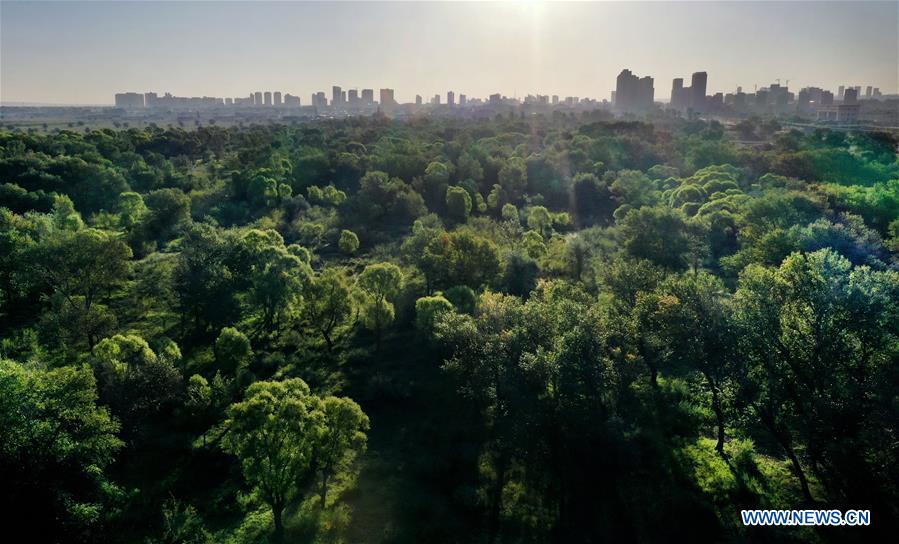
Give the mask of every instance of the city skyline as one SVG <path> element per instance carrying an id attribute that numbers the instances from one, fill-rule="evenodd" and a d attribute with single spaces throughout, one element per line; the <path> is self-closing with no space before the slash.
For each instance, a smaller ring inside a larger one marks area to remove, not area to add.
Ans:
<path id="1" fill-rule="evenodd" d="M 897 92 L 897 7 L 895 3 L 691 3 L 563 4 L 534 2 L 510 4 L 410 4 L 176 3 L 2 3 L 0 98 L 4 102 L 110 105 L 112 92 L 157 90 L 190 96 L 247 96 L 246 88 L 288 90 L 308 104 L 313 93 L 327 89 L 335 82 L 361 82 L 344 90 L 394 88 L 396 102 L 413 102 L 415 95 L 431 96 L 451 90 L 482 98 L 498 91 L 511 97 L 536 93 L 584 96 L 608 100 L 621 66 L 655 78 L 657 100 L 666 100 L 671 80 L 702 69 L 711 74 L 708 92 L 732 92 L 738 85 L 749 91 L 779 79 L 790 80 L 793 88 L 815 86 L 833 90 L 844 84 L 874 85 L 887 95 Z M 164 31 L 167 40 L 159 40 L 153 29 Z"/>

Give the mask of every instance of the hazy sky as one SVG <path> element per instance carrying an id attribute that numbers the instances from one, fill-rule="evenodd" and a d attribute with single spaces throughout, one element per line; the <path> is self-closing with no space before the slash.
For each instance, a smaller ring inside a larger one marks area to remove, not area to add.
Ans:
<path id="1" fill-rule="evenodd" d="M 842 84 L 879 86 L 884 93 L 897 92 L 899 53 L 899 11 L 898 2 L 796 2 L 452 3 L 126 2 L 1 2 L 0 7 L 0 100 L 7 102 L 106 104 L 120 91 L 169 91 L 177 95 L 245 96 L 258 89 L 297 93 L 307 105 L 310 93 L 337 85 L 349 88 L 393 87 L 399 101 L 451 91 L 481 97 L 493 92 L 521 96 L 532 93 L 608 98 L 618 72 L 623 68 L 655 77 L 656 99 L 668 99 L 673 76 L 688 79 L 693 71 L 707 70 L 709 91 L 731 91 L 739 84 L 746 90 L 789 78 L 791 89 L 812 85 L 834 89 Z"/>

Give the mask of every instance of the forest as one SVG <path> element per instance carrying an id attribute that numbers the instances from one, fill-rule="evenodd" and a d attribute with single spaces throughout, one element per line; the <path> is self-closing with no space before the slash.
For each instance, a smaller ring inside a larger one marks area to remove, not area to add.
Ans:
<path id="1" fill-rule="evenodd" d="M 729 127 L 715 121 L 614 119 L 606 113 L 503 114 L 483 119 L 361 117 L 282 124 L 0 132 L 0 505 L 10 534 L 28 535 L 28 542 L 178 544 L 305 543 L 887 542 L 899 526 L 899 141 L 892 134 L 784 129 L 776 120 L 751 118 Z M 869 527 L 749 527 L 741 523 L 741 509 L 871 509 Z"/>

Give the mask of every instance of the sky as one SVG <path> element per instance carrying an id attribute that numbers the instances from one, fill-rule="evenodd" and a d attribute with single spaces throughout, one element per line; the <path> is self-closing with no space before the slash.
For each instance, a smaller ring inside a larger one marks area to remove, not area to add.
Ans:
<path id="1" fill-rule="evenodd" d="M 299 95 L 306 105 L 311 93 L 338 85 L 348 89 L 394 87 L 398 101 L 411 101 L 417 93 L 426 98 L 449 90 L 480 98 L 495 92 L 518 97 L 536 93 L 608 99 L 622 68 L 654 77 L 656 100 L 668 100 L 672 77 L 690 78 L 692 71 L 708 71 L 708 92 L 732 92 L 739 84 L 747 92 L 780 79 L 794 90 L 805 86 L 874 85 L 885 94 L 898 92 L 899 78 L 899 2 L 623 2 L 571 3 L 530 1 L 497 3 L 259 2 L 45 2 L 0 0 L 0 101 L 58 104 L 112 104 L 114 92 L 169 92 L 181 96 L 245 96 L 254 91 L 277 91 Z"/>

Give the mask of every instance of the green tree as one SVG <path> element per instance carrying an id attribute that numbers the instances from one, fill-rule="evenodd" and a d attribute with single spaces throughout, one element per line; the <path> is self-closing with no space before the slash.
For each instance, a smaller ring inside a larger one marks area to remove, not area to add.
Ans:
<path id="1" fill-rule="evenodd" d="M 317 275 L 306 287 L 303 311 L 307 323 L 319 333 L 325 341 L 329 351 L 333 349 L 334 340 L 333 335 L 335 330 L 349 319 L 353 311 L 353 304 L 350 284 L 344 271 L 334 268 L 326 268 Z"/>
<path id="2" fill-rule="evenodd" d="M 432 331 L 435 322 L 442 313 L 453 311 L 453 306 L 447 299 L 442 296 L 430 296 L 420 298 L 415 302 L 416 319 L 415 324 L 419 330 L 428 334 Z"/>
<path id="3" fill-rule="evenodd" d="M 215 342 L 214 347 L 215 356 L 218 369 L 231 376 L 236 376 L 244 368 L 248 365 L 253 353 L 250 341 L 248 337 L 236 328 L 230 327 L 224 327 Z"/>
<path id="4" fill-rule="evenodd" d="M 274 540 L 282 543 L 284 534 L 283 509 L 299 494 L 302 481 L 309 475 L 314 450 L 325 431 L 325 419 L 321 409 L 321 400 L 312 394 L 305 382 L 297 378 L 278 382 L 270 381 L 253 383 L 247 390 L 243 401 L 232 405 L 228 410 L 225 434 L 222 441 L 223 450 L 239 458 L 244 477 L 271 509 L 274 520 Z"/>
<path id="5" fill-rule="evenodd" d="M 379 263 L 367 266 L 357 280 L 357 286 L 365 295 L 363 308 L 366 326 L 374 331 L 376 335 L 377 349 L 380 351 L 382 330 L 394 320 L 394 310 L 392 301 L 398 294 L 401 288 L 403 280 L 403 274 L 399 267 L 390 263 Z"/>
<path id="6" fill-rule="evenodd" d="M 369 428 L 369 419 L 357 403 L 351 399 L 329 396 L 322 399 L 321 410 L 323 416 L 324 430 L 314 447 L 313 456 L 319 479 L 319 492 L 321 508 L 325 508 L 329 483 L 337 472 L 349 466 L 357 455 L 365 450 L 367 442 L 366 432 Z"/>
<path id="7" fill-rule="evenodd" d="M 662 338 L 669 347 L 667 355 L 668 363 L 673 372 L 698 373 L 711 398 L 711 407 L 715 415 L 717 431 L 716 450 L 721 456 L 725 456 L 726 423 L 725 404 L 730 389 L 735 349 L 733 341 L 735 329 L 727 292 L 720 280 L 705 272 L 678 277 L 673 277 L 663 282 L 657 289 L 662 298 L 656 308 L 656 319 L 652 322 L 661 327 Z M 654 334 L 651 330 L 645 334 Z"/>
<path id="8" fill-rule="evenodd" d="M 624 247 L 631 256 L 641 259 L 646 259 L 660 266 L 675 270 L 683 270 L 685 263 L 685 256 L 690 248 L 687 230 L 686 218 L 682 212 L 665 207 L 643 207 L 627 213 L 620 224 Z"/>
<path id="9" fill-rule="evenodd" d="M 524 160 L 518 157 L 513 157 L 508 159 L 499 171 L 498 176 L 499 185 L 507 194 L 510 201 L 517 201 L 525 194 L 528 184 L 527 168 Z"/>
<path id="10" fill-rule="evenodd" d="M 352 231 L 344 229 L 341 232 L 338 244 L 339 249 L 344 253 L 348 255 L 354 254 L 359 248 L 360 244 L 357 235 Z"/>
<path id="11" fill-rule="evenodd" d="M 446 201 L 447 213 L 450 218 L 459 223 L 464 223 L 468 218 L 472 208 L 472 200 L 467 190 L 461 187 L 449 187 L 446 193 Z"/>
<path id="12" fill-rule="evenodd" d="M 93 229 L 86 229 L 75 232 L 57 232 L 30 249 L 29 260 L 36 277 L 56 295 L 55 317 L 66 314 L 66 321 L 54 319 L 54 323 L 69 333 L 69 337 L 86 341 L 88 348 L 92 348 L 99 339 L 100 335 L 108 329 L 102 316 L 104 312 L 103 300 L 125 281 L 130 271 L 131 251 L 126 244 L 113 235 Z"/>
<path id="13" fill-rule="evenodd" d="M 13 531 L 17 527 L 28 532 L 31 538 L 41 542 L 90 541 L 90 529 L 102 522 L 116 490 L 104 472 L 123 443 L 116 437 L 119 427 L 106 408 L 97 406 L 97 393 L 93 373 L 88 366 L 67 366 L 49 370 L 0 359 L 0 474 L 4 487 L 4 510 Z"/>
<path id="14" fill-rule="evenodd" d="M 739 380 L 742 405 L 750 412 L 749 419 L 760 423 L 786 454 L 808 500 L 812 498 L 805 470 L 810 468 L 830 497 L 844 497 L 846 501 L 888 504 L 897 498 L 896 476 L 883 468 L 896 464 L 896 451 L 880 446 L 896 429 L 895 408 L 890 400 L 897 384 L 894 369 L 888 361 L 895 361 L 899 350 L 896 343 L 899 312 L 899 275 L 894 271 L 875 271 L 865 267 L 853 267 L 848 260 L 826 248 L 809 254 L 793 253 L 777 269 L 752 265 L 743 271 L 735 298 L 740 335 L 740 369 L 735 373 Z"/>

